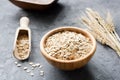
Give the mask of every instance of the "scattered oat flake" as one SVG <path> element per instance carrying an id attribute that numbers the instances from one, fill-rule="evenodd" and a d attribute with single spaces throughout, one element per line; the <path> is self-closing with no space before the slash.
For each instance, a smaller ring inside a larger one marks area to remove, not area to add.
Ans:
<path id="1" fill-rule="evenodd" d="M 31 70 L 26 70 L 27 73 L 31 72 Z"/>
<path id="2" fill-rule="evenodd" d="M 33 67 L 30 69 L 34 70 L 36 68 Z"/>
<path id="3" fill-rule="evenodd" d="M 13 62 L 16 64 L 18 64 L 18 62 Z"/>
<path id="4" fill-rule="evenodd" d="M 37 65 L 33 65 L 31 66 L 35 68 L 36 66 Z"/>
<path id="5" fill-rule="evenodd" d="M 43 76 L 44 76 L 44 71 L 40 71 L 40 75 Z"/>
<path id="6" fill-rule="evenodd" d="M 30 73 L 31 76 L 34 76 L 34 73 Z"/>
<path id="7" fill-rule="evenodd" d="M 33 65 L 33 62 L 29 62 L 30 65 Z"/>
<path id="8" fill-rule="evenodd" d="M 41 65 L 38 63 L 34 65 L 38 66 L 36 67 L 39 67 Z"/>
<path id="9" fill-rule="evenodd" d="M 17 67 L 21 67 L 21 64 L 17 64 Z"/>
<path id="10" fill-rule="evenodd" d="M 40 65 L 39 68 L 42 68 L 42 65 Z"/>
<path id="11" fill-rule="evenodd" d="M 26 70 L 29 68 L 25 67 L 22 69 Z"/>

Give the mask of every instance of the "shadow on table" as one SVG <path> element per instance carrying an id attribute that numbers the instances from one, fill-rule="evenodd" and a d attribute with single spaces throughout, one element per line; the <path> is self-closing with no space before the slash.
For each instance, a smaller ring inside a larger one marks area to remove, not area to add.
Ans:
<path id="1" fill-rule="evenodd" d="M 29 17 L 31 21 L 38 23 L 38 22 L 44 24 L 49 24 L 47 25 L 54 23 L 54 21 L 63 10 L 65 6 L 59 3 L 57 3 L 57 4 L 48 9 L 49 10 L 42 11 L 28 10 L 22 10 L 22 8 L 19 12 L 18 11 L 16 15 L 18 15 L 17 18 L 18 19 L 23 16 L 25 16 Z"/>
<path id="2" fill-rule="evenodd" d="M 92 74 L 89 69 L 89 66 L 87 65 L 85 66 L 80 69 L 79 69 L 72 71 L 65 71 L 57 70 L 61 73 L 60 74 L 64 76 L 65 80 L 94 80 L 94 78 Z"/>

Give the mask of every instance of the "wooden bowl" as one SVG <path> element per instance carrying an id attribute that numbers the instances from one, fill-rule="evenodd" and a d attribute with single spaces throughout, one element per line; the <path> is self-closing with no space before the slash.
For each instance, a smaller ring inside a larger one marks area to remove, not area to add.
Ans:
<path id="1" fill-rule="evenodd" d="M 59 0 L 8 0 L 17 6 L 24 9 L 31 10 L 45 10 L 52 6 L 52 5 L 58 1 Z"/>
<path id="2" fill-rule="evenodd" d="M 57 28 L 50 31 L 44 35 L 40 42 L 40 49 L 42 54 L 46 59 L 49 63 L 58 68 L 64 70 L 72 70 L 80 68 L 86 64 L 88 63 L 88 62 L 91 58 L 92 57 L 96 50 L 96 41 L 92 35 L 86 30 L 80 28 L 74 27 L 59 27 L 61 28 Z M 89 37 L 91 41 L 93 46 L 91 50 L 88 54 L 81 58 L 73 60 L 63 60 L 57 59 L 49 55 L 48 54 L 45 50 L 44 45 L 45 47 L 46 40 L 48 37 L 58 32 L 64 31 L 65 30 L 72 31 L 83 34 L 84 36 Z"/>

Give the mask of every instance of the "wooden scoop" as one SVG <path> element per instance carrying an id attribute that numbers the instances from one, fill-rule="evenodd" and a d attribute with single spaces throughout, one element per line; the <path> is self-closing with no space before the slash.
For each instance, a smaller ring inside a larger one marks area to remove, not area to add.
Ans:
<path id="1" fill-rule="evenodd" d="M 47 9 L 59 0 L 8 0 L 10 1 L 17 6 L 24 9 L 35 10 L 43 10 Z"/>
<path id="2" fill-rule="evenodd" d="M 16 58 L 19 60 L 23 60 L 27 59 L 30 55 L 31 49 L 31 31 L 29 27 L 28 28 L 29 20 L 27 17 L 22 17 L 20 20 L 20 27 L 17 29 L 15 39 L 13 51 L 13 54 L 15 57 Z"/>

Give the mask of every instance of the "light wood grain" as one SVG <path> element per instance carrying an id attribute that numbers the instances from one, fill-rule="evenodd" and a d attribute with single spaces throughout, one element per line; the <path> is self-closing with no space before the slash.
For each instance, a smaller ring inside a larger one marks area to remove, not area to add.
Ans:
<path id="1" fill-rule="evenodd" d="M 48 0 L 46 1 L 42 0 L 44 1 L 38 0 L 8 0 L 17 6 L 24 9 L 35 10 L 45 10 L 52 6 L 52 5 L 58 1 L 59 0 Z"/>
<path id="2" fill-rule="evenodd" d="M 16 31 L 15 39 L 14 42 L 13 53 L 14 57 L 18 59 L 19 60 L 24 60 L 29 58 L 31 50 L 31 31 L 29 27 L 28 28 L 29 20 L 27 17 L 22 17 L 20 20 L 20 26 Z M 16 43 L 19 37 L 23 36 L 24 35 L 28 36 L 29 46 L 27 55 L 23 58 L 21 58 L 18 56 L 17 47 L 16 45 L 18 44 Z"/>
<path id="3" fill-rule="evenodd" d="M 65 70 L 72 70 L 80 68 L 86 64 L 87 64 L 87 63 L 91 58 L 95 52 L 96 50 L 96 41 L 92 35 L 86 30 L 80 28 L 74 27 L 59 27 L 61 28 L 57 28 L 50 31 L 44 35 L 40 42 L 40 48 L 41 52 L 48 62 L 54 66 L 60 69 Z M 87 37 L 89 37 L 91 41 L 93 46 L 91 50 L 88 54 L 81 58 L 73 60 L 64 60 L 56 59 L 53 57 L 48 55 L 48 54 L 45 50 L 44 46 L 45 46 L 46 39 L 50 36 L 58 32 L 64 31 L 65 30 L 73 31 L 79 33 L 80 33 Z"/>

